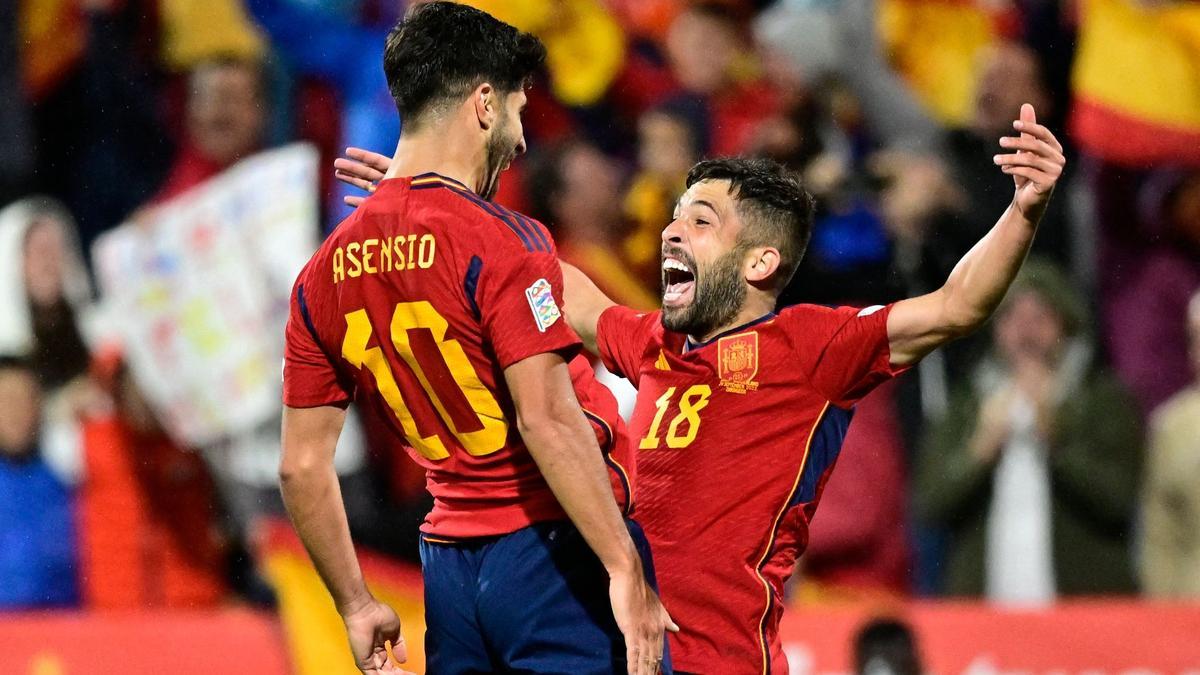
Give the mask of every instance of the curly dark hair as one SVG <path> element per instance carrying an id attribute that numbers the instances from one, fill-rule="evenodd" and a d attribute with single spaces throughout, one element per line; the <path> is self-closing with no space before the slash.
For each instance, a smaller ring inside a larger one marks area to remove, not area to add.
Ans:
<path id="1" fill-rule="evenodd" d="M 804 255 L 812 233 L 815 201 L 798 178 L 780 163 L 767 159 L 738 157 L 705 160 L 696 164 L 689 172 L 686 183 L 689 188 L 697 182 L 726 180 L 730 182 L 729 193 L 736 201 L 738 212 L 746 226 L 739 236 L 740 243 L 751 246 L 772 246 L 779 250 L 781 259 L 775 287 L 781 291 L 792 278 Z"/>
<path id="2" fill-rule="evenodd" d="M 387 38 L 384 56 L 384 68 L 390 90 L 404 124 L 413 130 L 418 127 L 426 113 L 441 105 L 459 101 L 482 83 L 489 82 L 501 93 L 511 93 L 522 89 L 544 62 L 546 54 L 544 46 L 535 36 L 520 31 L 475 8 L 453 2 L 433 2 L 419 7 L 395 26 Z"/>

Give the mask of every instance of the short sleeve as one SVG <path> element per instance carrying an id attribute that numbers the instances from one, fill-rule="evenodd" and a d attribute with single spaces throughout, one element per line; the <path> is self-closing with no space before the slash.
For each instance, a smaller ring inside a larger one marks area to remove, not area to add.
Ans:
<path id="1" fill-rule="evenodd" d="M 492 344 L 498 363 L 502 369 L 539 353 L 556 352 L 568 361 L 581 349 L 581 341 L 561 315 L 563 280 L 557 257 L 552 253 L 521 250 L 518 255 L 505 250 L 483 259 L 477 304 L 485 336 Z"/>
<path id="2" fill-rule="evenodd" d="M 596 336 L 599 355 L 608 370 L 627 379 L 636 386 L 643 356 L 652 333 L 653 324 L 657 321 L 658 313 L 645 313 L 627 307 L 616 305 L 604 310 L 598 319 Z"/>
<path id="3" fill-rule="evenodd" d="M 285 347 L 283 381 L 283 403 L 292 408 L 306 408 L 327 405 L 344 405 L 353 398 L 353 384 L 340 376 L 330 358 L 317 341 L 316 331 L 302 285 L 298 285 L 292 295 L 290 311 L 285 333 Z"/>
<path id="4" fill-rule="evenodd" d="M 850 307 L 829 308 L 811 305 L 800 305 L 782 310 L 780 317 L 796 351 L 800 367 L 804 369 L 814 388 L 837 407 L 849 408 L 880 384 L 906 370 L 891 366 L 886 322 L 892 306 L 875 306 L 862 309 Z"/>

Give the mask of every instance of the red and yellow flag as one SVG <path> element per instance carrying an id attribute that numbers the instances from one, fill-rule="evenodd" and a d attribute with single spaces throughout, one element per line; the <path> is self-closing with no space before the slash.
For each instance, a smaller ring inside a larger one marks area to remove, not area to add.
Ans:
<path id="1" fill-rule="evenodd" d="M 1073 136 L 1082 148 L 1106 161 L 1143 167 L 1166 163 L 1200 166 L 1200 3 L 1180 2 L 1152 5 L 1131 0 L 1084 0 L 1077 56 L 1072 77 L 1075 97 L 1071 123 Z"/>

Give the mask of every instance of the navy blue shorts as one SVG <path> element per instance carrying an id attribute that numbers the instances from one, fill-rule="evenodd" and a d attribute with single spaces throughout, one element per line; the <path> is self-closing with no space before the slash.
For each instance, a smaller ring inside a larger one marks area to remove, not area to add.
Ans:
<path id="1" fill-rule="evenodd" d="M 425 641 L 427 672 L 433 675 L 504 672 L 517 673 L 609 674 L 626 672 L 626 646 L 611 611 L 606 570 L 571 522 L 557 521 L 532 525 L 505 536 L 446 543 L 422 539 L 420 547 L 424 580 L 427 629 Z M 639 525 L 626 521 L 642 559 L 648 581 L 657 589 L 649 546 Z M 672 673 L 664 639 L 663 673 Z"/>

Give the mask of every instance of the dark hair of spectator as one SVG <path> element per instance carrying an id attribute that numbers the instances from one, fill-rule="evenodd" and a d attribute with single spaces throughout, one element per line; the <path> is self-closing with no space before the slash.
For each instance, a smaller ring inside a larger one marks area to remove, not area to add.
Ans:
<path id="1" fill-rule="evenodd" d="M 424 115 L 442 104 L 460 101 L 479 85 L 489 83 L 504 95 L 523 88 L 545 60 L 546 50 L 537 38 L 472 7 L 452 2 L 434 2 L 418 8 L 394 27 L 385 43 L 384 68 L 388 84 L 404 126 L 410 130 L 418 128 Z"/>
<path id="2" fill-rule="evenodd" d="M 188 72 L 192 79 L 189 86 L 194 87 L 195 77 L 202 72 L 227 68 L 245 69 L 253 76 L 255 84 L 255 92 L 260 100 L 265 100 L 268 95 L 267 73 L 264 64 L 261 60 L 232 53 L 218 53 L 207 57 L 193 65 Z"/>
<path id="3" fill-rule="evenodd" d="M 734 158 L 703 160 L 690 169 L 686 183 L 689 188 L 696 182 L 726 180 L 730 182 L 729 193 L 736 200 L 738 211 L 745 224 L 740 240 L 741 244 L 751 246 L 772 246 L 779 250 L 781 259 L 775 281 L 776 289 L 782 290 L 792 278 L 802 259 L 811 236 L 813 225 L 814 199 L 797 178 L 778 162 L 764 159 Z"/>
<path id="4" fill-rule="evenodd" d="M 921 675 L 922 668 L 917 650 L 916 639 L 910 627 L 904 622 L 894 619 L 874 619 L 861 628 L 854 639 L 854 649 L 855 671 L 858 675 L 870 674 L 875 675 L 886 673 L 890 675 Z"/>
<path id="5" fill-rule="evenodd" d="M 0 372 L 3 372 L 15 370 L 22 371 L 32 376 L 36 376 L 36 372 L 32 363 L 29 359 L 22 357 L 10 355 L 0 355 Z"/>
<path id="6" fill-rule="evenodd" d="M 586 145 L 586 141 L 574 138 L 568 138 L 541 149 L 530 157 L 525 166 L 524 184 L 529 206 L 529 214 L 555 232 L 557 227 L 555 205 L 564 188 L 563 165 L 570 153 Z"/>

